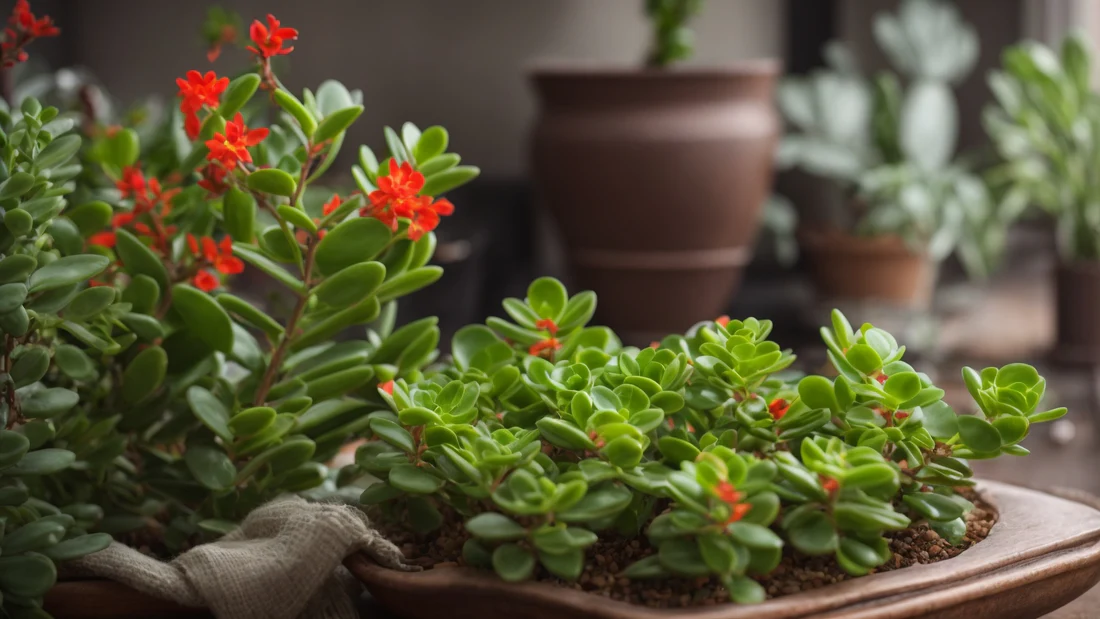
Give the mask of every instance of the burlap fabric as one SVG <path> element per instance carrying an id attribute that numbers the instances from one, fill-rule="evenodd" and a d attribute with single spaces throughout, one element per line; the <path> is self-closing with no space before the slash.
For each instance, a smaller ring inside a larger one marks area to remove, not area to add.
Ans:
<path id="1" fill-rule="evenodd" d="M 340 564 L 352 552 L 364 551 L 382 565 L 401 570 L 420 569 L 406 565 L 400 550 L 374 530 L 365 514 L 355 508 L 334 504 L 309 503 L 294 496 L 271 502 L 252 512 L 237 530 L 212 543 L 197 546 L 169 562 L 161 562 L 119 543 L 67 565 L 75 573 L 112 579 L 147 593 L 188 606 L 209 608 L 220 619 L 356 619 L 355 599 L 362 587 Z"/>

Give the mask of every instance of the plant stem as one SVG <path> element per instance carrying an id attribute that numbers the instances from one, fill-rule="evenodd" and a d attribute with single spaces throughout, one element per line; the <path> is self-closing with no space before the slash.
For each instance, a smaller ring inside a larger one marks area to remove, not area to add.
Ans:
<path id="1" fill-rule="evenodd" d="M 259 406 L 263 405 L 284 357 L 291 342 L 299 321 L 304 313 L 310 297 L 311 280 L 314 266 L 317 243 L 312 237 L 308 242 L 303 271 L 303 282 L 307 290 L 301 293 L 294 309 L 286 325 L 285 331 L 278 345 L 272 353 L 270 360 L 254 399 L 254 405 Z"/>

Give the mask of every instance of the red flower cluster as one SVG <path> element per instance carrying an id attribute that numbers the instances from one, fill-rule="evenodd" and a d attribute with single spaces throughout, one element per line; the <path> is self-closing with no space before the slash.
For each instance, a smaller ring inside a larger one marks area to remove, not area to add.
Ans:
<path id="1" fill-rule="evenodd" d="M 192 279 L 193 284 L 198 288 L 206 292 L 214 290 L 220 283 L 219 277 L 208 269 L 212 267 L 216 272 L 224 274 L 237 274 L 242 272 L 244 268 L 243 262 L 232 254 L 232 240 L 229 236 L 223 237 L 221 242 L 216 244 L 212 238 L 207 236 L 201 238 L 201 253 L 200 249 L 200 240 L 191 234 L 187 234 L 187 241 L 195 262 L 199 267 Z"/>
<path id="2" fill-rule="evenodd" d="M 231 187 L 225 181 L 228 171 L 227 169 L 219 165 L 211 163 L 202 168 L 200 172 L 202 177 L 197 184 L 208 191 L 212 196 L 218 196 L 223 194 Z"/>
<path id="3" fill-rule="evenodd" d="M 790 407 L 789 402 L 782 398 L 776 398 L 770 402 L 768 408 L 769 412 L 774 419 L 777 420 L 781 419 L 788 411 Z"/>
<path id="4" fill-rule="evenodd" d="M 547 331 L 553 336 L 557 334 L 558 328 L 554 321 L 547 318 L 536 321 L 535 326 L 536 328 Z"/>
<path id="5" fill-rule="evenodd" d="M 736 490 L 732 484 L 727 481 L 721 481 L 715 486 L 714 491 L 716 498 L 729 506 L 731 511 L 730 515 L 724 525 L 728 525 L 741 520 L 752 507 L 750 504 L 740 503 L 742 495 Z"/>
<path id="6" fill-rule="evenodd" d="M 205 107 L 212 109 L 217 108 L 220 102 L 220 97 L 227 87 L 230 80 L 226 77 L 218 78 L 214 71 L 209 71 L 202 75 L 199 71 L 191 70 L 186 74 L 186 78 L 177 78 L 176 82 L 179 88 L 180 110 L 184 115 L 185 121 L 184 125 L 188 137 L 193 140 L 198 137 L 201 126 L 201 122 L 198 116 L 198 112 Z"/>
<path id="7" fill-rule="evenodd" d="M 552 360 L 554 353 L 562 347 L 561 342 L 556 337 L 551 337 L 532 344 L 528 349 L 528 353 L 533 356 L 542 356 Z"/>
<path id="8" fill-rule="evenodd" d="M 377 178 L 378 189 L 370 193 L 369 198 L 371 205 L 360 210 L 362 216 L 372 215 L 396 231 L 398 225 L 397 218 L 401 217 L 409 219 L 408 237 L 415 242 L 425 233 L 434 230 L 440 222 L 440 217 L 454 213 L 454 205 L 445 199 L 435 200 L 430 196 L 417 196 L 425 182 L 424 174 L 415 170 L 406 162 L 399 165 L 391 158 L 389 164 L 389 175 Z"/>
<path id="9" fill-rule="evenodd" d="M 274 56 L 288 54 L 294 50 L 293 46 L 283 49 L 284 42 L 298 39 L 298 31 L 292 28 L 282 27 L 280 21 L 272 15 L 267 14 L 267 26 L 255 19 L 250 28 L 250 38 L 256 46 L 248 46 L 247 49 L 262 59 L 267 59 Z"/>
<path id="10" fill-rule="evenodd" d="M 38 38 L 57 36 L 60 32 L 49 16 L 38 18 L 31 12 L 28 0 L 17 0 L 13 12 L 8 21 L 8 26 L 4 32 L 4 41 L 0 45 L 0 63 L 5 67 L 12 67 L 15 63 L 27 61 L 28 55 L 23 47 Z"/>
<path id="11" fill-rule="evenodd" d="M 215 132 L 213 138 L 205 143 L 210 152 L 206 155 L 208 160 L 219 162 L 228 170 L 232 170 L 236 168 L 239 162 L 252 163 L 252 158 L 248 148 L 262 142 L 268 135 L 270 131 L 266 128 L 250 129 L 244 124 L 242 115 L 238 112 L 233 120 L 227 123 L 224 134 L 220 132 Z"/>
<path id="12" fill-rule="evenodd" d="M 165 219 L 171 212 L 171 201 L 181 190 L 177 188 L 165 190 L 158 179 L 154 177 L 146 178 L 137 166 L 124 168 L 121 177 L 115 184 L 122 198 L 133 200 L 134 205 L 131 211 L 116 214 L 112 219 L 111 230 L 95 234 L 89 239 L 89 243 L 105 247 L 113 247 L 116 242 L 116 229 L 130 227 L 134 232 L 150 237 L 153 241 L 153 246 L 167 256 L 169 249 L 169 239 L 176 231 L 176 226 L 165 225 Z M 147 214 L 147 217 L 138 220 L 139 216 Z"/>

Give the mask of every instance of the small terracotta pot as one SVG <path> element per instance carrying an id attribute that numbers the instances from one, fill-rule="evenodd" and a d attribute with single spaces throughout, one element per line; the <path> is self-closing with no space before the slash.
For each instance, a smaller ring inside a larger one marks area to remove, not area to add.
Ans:
<path id="1" fill-rule="evenodd" d="M 952 559 L 861 577 L 754 605 L 727 604 L 687 609 L 652 609 L 541 582 L 507 583 L 485 572 L 464 568 L 445 568 L 416 572 L 399 572 L 380 567 L 363 554 L 352 555 L 344 562 L 382 606 L 406 619 L 479 619 L 488 615 L 548 619 L 805 619 L 813 616 L 834 619 L 1035 619 L 1076 599 L 1100 581 L 1100 516 L 1096 498 L 1081 492 L 1071 500 L 1005 484 L 981 481 L 976 488 L 998 511 L 999 519 L 986 539 Z"/>
<path id="2" fill-rule="evenodd" d="M 1059 360 L 1075 363 L 1095 364 L 1100 362 L 1100 262 L 1089 262 L 1082 261 L 1059 265 L 1056 269 L 1056 297 L 1057 349 L 1054 354 Z"/>
<path id="3" fill-rule="evenodd" d="M 899 236 L 859 237 L 835 231 L 801 231 L 800 244 L 807 257 L 807 262 L 819 298 L 831 300 L 879 301 L 906 307 L 924 307 L 930 304 L 935 281 L 935 268 L 933 262 L 925 255 L 913 252 Z"/>
<path id="4" fill-rule="evenodd" d="M 773 156 L 781 127 L 772 101 L 778 63 L 756 60 L 727 68 L 671 70 L 604 69 L 539 69 L 533 77 L 542 108 L 532 138 L 532 166 L 539 197 L 555 218 L 563 238 L 576 289 L 593 289 L 598 295 L 597 319 L 633 341 L 685 330 L 696 322 L 723 314 L 751 257 L 762 208 L 771 186 Z"/>

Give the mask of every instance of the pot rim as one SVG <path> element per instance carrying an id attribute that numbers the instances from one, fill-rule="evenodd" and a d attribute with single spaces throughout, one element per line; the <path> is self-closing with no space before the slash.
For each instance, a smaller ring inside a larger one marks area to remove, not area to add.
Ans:
<path id="1" fill-rule="evenodd" d="M 706 65 L 675 66 L 670 69 L 654 68 L 644 66 L 589 60 L 537 59 L 525 64 L 525 72 L 536 79 L 574 79 L 597 80 L 613 79 L 624 80 L 669 80 L 712 79 L 738 77 L 757 77 L 776 76 L 782 71 L 783 63 L 779 58 L 764 57 L 738 60 L 720 64 Z"/>
<path id="2" fill-rule="evenodd" d="M 689 615 L 694 619 L 791 619 L 821 615 L 853 617 L 916 617 L 1005 591 L 1031 586 L 1066 573 L 1093 567 L 1088 587 L 1072 590 L 1076 598 L 1100 579 L 1100 500 L 1090 495 L 1066 498 L 1003 483 L 980 480 L 976 489 L 998 512 L 999 518 L 986 539 L 951 559 L 861 577 L 748 606 L 728 605 L 682 609 L 654 609 L 541 582 L 508 583 L 466 567 L 418 572 L 398 572 L 381 567 L 361 553 L 349 556 L 344 563 L 384 605 L 383 597 L 420 596 L 436 604 L 445 603 L 451 590 L 468 599 L 508 607 L 516 604 L 588 619 L 672 619 Z"/>
<path id="3" fill-rule="evenodd" d="M 823 252 L 822 258 L 827 258 L 828 254 L 858 254 L 882 256 L 888 255 L 895 256 L 902 254 L 916 258 L 929 258 L 926 251 L 915 252 L 901 237 L 895 234 L 888 234 L 869 236 L 860 236 L 832 228 L 821 230 L 802 228 L 797 232 L 798 243 L 811 252 L 819 251 Z"/>

